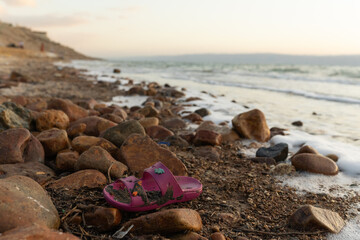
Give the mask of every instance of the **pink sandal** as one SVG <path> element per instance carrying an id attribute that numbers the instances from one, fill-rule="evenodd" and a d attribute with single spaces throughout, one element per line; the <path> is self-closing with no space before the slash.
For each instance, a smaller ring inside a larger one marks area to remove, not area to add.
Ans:
<path id="1" fill-rule="evenodd" d="M 142 179 L 139 179 L 133 176 L 119 179 L 105 187 L 103 191 L 103 194 L 107 202 L 111 205 L 121 210 L 134 212 L 151 210 L 165 206 L 174 203 L 188 201 L 194 199 L 200 195 L 202 191 L 202 184 L 196 179 L 190 177 L 180 176 L 174 176 L 166 166 L 160 162 L 159 162 L 144 170 Z"/>

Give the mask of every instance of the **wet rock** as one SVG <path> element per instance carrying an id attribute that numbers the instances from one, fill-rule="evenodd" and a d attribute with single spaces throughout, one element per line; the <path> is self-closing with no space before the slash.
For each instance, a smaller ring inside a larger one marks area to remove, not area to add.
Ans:
<path id="1" fill-rule="evenodd" d="M 213 131 L 207 130 L 198 130 L 195 135 L 195 139 L 194 137 L 193 142 L 196 145 L 220 145 L 222 141 L 222 135 Z"/>
<path id="2" fill-rule="evenodd" d="M 55 128 L 52 129 L 46 130 L 37 135 L 37 139 L 39 140 L 43 147 L 45 152 L 45 156 L 47 157 L 51 157 L 56 155 L 56 154 L 62 150 L 67 149 L 68 149 L 70 145 L 67 134 L 66 130 L 62 130 Z"/>
<path id="3" fill-rule="evenodd" d="M 88 114 L 87 110 L 75 104 L 69 100 L 64 99 L 54 98 L 55 99 L 51 99 L 48 103 L 48 109 L 52 109 L 61 110 L 69 117 L 70 122 L 75 121 L 81 118 L 88 116 Z"/>
<path id="4" fill-rule="evenodd" d="M 128 90 L 128 94 L 131 95 L 136 95 L 134 94 L 142 95 L 146 95 L 146 91 L 143 87 L 139 86 L 135 86 L 133 87 Z"/>
<path id="5" fill-rule="evenodd" d="M 89 149 L 81 154 L 78 160 L 75 165 L 75 169 L 79 170 L 86 169 L 95 169 L 105 174 L 106 174 L 111 166 L 110 175 L 115 178 L 121 178 L 128 169 L 125 165 L 120 162 L 116 161 L 107 151 L 102 148 L 98 146 L 94 146 Z"/>
<path id="6" fill-rule="evenodd" d="M 128 166 L 130 171 L 142 175 L 143 170 L 151 166 L 157 162 L 160 161 L 170 169 L 174 175 L 182 176 L 186 175 L 186 169 L 183 163 L 177 158 L 175 154 L 168 150 L 161 147 L 147 136 L 143 136 L 138 134 L 134 134 L 128 137 L 120 149 L 123 163 Z"/>
<path id="7" fill-rule="evenodd" d="M 0 164 L 22 163 L 25 162 L 44 162 L 44 150 L 41 144 L 27 129 L 23 128 L 19 128 L 15 129 L 11 129 L 4 131 L 0 133 Z"/>
<path id="8" fill-rule="evenodd" d="M 270 170 L 270 173 L 274 175 L 288 175 L 296 171 L 295 167 L 292 165 L 285 163 L 279 163 Z"/>
<path id="9" fill-rule="evenodd" d="M 12 102 L 4 102 L 4 103 L 0 105 L 0 131 L 12 128 L 23 128 L 30 129 L 31 116 L 30 111 Z"/>
<path id="10" fill-rule="evenodd" d="M 189 146 L 188 142 L 184 139 L 181 137 L 177 135 L 173 135 L 171 136 L 170 136 L 164 139 L 164 141 L 169 143 L 171 147 L 172 146 L 177 146 L 181 148 L 185 148 Z"/>
<path id="11" fill-rule="evenodd" d="M 52 230 L 44 226 L 39 225 L 37 224 L 36 224 L 24 227 L 21 226 L 11 230 L 5 232 L 1 234 L 0 235 L 0 240 L 80 240 L 79 238 L 69 233 L 60 232 Z"/>
<path id="12" fill-rule="evenodd" d="M 335 162 L 337 162 L 339 158 L 337 155 L 333 154 L 329 154 L 327 155 L 326 156 L 326 157 L 331 159 Z"/>
<path id="13" fill-rule="evenodd" d="M 256 158 L 252 158 L 248 159 L 255 163 L 264 163 L 268 165 L 274 165 L 276 164 L 276 160 L 274 158 L 270 157 L 254 157 Z"/>
<path id="14" fill-rule="evenodd" d="M 105 186 L 107 182 L 107 180 L 104 174 L 96 170 L 93 170 L 89 169 L 87 170 L 82 170 L 61 178 L 48 185 L 49 188 L 55 189 L 59 189 L 76 190 L 84 187 L 91 188 L 100 188 Z"/>
<path id="15" fill-rule="evenodd" d="M 101 117 L 108 120 L 118 124 L 124 121 L 125 120 L 121 117 L 115 114 L 111 113 L 107 113 L 101 116 Z"/>
<path id="16" fill-rule="evenodd" d="M 292 164 L 297 170 L 301 170 L 316 173 L 320 173 L 326 175 L 335 175 L 337 174 L 339 170 L 337 164 L 332 160 L 324 156 L 308 153 L 302 153 L 295 156 L 291 159 Z"/>
<path id="17" fill-rule="evenodd" d="M 36 128 L 38 131 L 42 131 L 47 130 L 53 128 L 66 129 L 69 125 L 69 119 L 67 115 L 62 111 L 58 110 L 47 110 L 40 113 L 36 120 Z"/>
<path id="18" fill-rule="evenodd" d="M 116 67 L 113 71 L 113 73 L 121 73 L 121 70 L 117 68 Z"/>
<path id="19" fill-rule="evenodd" d="M 84 132 L 85 132 L 87 125 L 84 123 L 78 123 L 80 124 L 75 124 L 70 127 L 67 129 L 67 133 L 70 138 L 72 138 L 76 137 L 80 135 Z"/>
<path id="20" fill-rule="evenodd" d="M 292 156 L 292 158 L 296 156 L 297 155 L 304 153 L 315 154 L 319 154 L 317 150 L 311 147 L 311 146 L 306 145 L 302 147 Z"/>
<path id="21" fill-rule="evenodd" d="M 242 113 L 236 116 L 232 119 L 232 122 L 233 126 L 238 133 L 246 138 L 250 139 L 254 139 L 260 142 L 265 142 L 269 140 L 270 136 L 270 131 L 267 125 L 266 121 L 265 116 L 260 110 L 256 109 L 250 111 Z"/>
<path id="22" fill-rule="evenodd" d="M 209 146 L 205 146 L 203 147 L 199 147 L 195 149 L 194 154 L 197 157 L 202 157 L 209 160 L 214 161 L 216 161 L 220 160 L 220 156 L 218 152 L 214 147 Z"/>
<path id="23" fill-rule="evenodd" d="M 185 94 L 184 93 L 179 91 L 174 88 L 168 87 L 161 89 L 159 92 L 160 95 L 166 97 L 180 98 L 185 96 Z"/>
<path id="24" fill-rule="evenodd" d="M 39 162 L 25 162 L 27 163 L 7 164 L 1 164 L 0 167 L 0 178 L 6 178 L 12 176 L 19 175 L 28 177 L 34 180 L 40 184 L 42 185 L 43 184 L 50 180 L 51 178 L 55 176 L 55 174 L 53 170 L 43 164 Z"/>
<path id="25" fill-rule="evenodd" d="M 190 97 L 186 99 L 185 98 L 185 102 L 189 102 L 194 101 L 203 100 L 201 98 L 197 97 Z"/>
<path id="26" fill-rule="evenodd" d="M 309 205 L 305 205 L 299 209 L 291 216 L 289 220 L 289 224 L 294 228 L 314 229 L 324 229 L 333 233 L 339 233 L 345 225 L 345 223 L 338 213 L 329 210 L 316 207 Z"/>
<path id="27" fill-rule="evenodd" d="M 144 118 L 139 120 L 139 122 L 145 129 L 152 126 L 158 126 L 159 124 L 159 119 L 155 117 L 151 117 L 147 118 Z"/>
<path id="28" fill-rule="evenodd" d="M 204 121 L 203 120 L 201 116 L 199 114 L 195 113 L 191 113 L 183 117 L 183 119 L 186 119 L 190 121 L 195 123 L 200 122 Z"/>
<path id="29" fill-rule="evenodd" d="M 276 127 L 272 127 L 271 129 L 270 127 L 270 139 L 275 136 L 277 135 L 281 135 L 283 136 L 285 135 L 285 131 L 287 131 L 287 129 L 280 128 Z"/>
<path id="30" fill-rule="evenodd" d="M 293 127 L 294 126 L 298 126 L 299 127 L 303 126 L 303 122 L 301 121 L 296 121 L 292 122 Z"/>
<path id="31" fill-rule="evenodd" d="M 213 240 L 226 240 L 225 236 L 221 233 L 220 232 L 216 232 L 216 233 L 211 234 L 210 239 Z"/>
<path id="32" fill-rule="evenodd" d="M 101 232 L 103 232 L 111 230 L 118 226 L 120 224 L 122 217 L 121 213 L 118 209 L 114 208 L 97 207 L 94 212 L 88 212 L 84 214 L 86 224 L 94 227 Z"/>
<path id="33" fill-rule="evenodd" d="M 70 127 L 74 127 L 80 124 L 86 124 L 86 128 L 84 132 L 83 133 L 90 136 L 99 136 L 101 132 L 102 132 L 112 127 L 117 126 L 117 124 L 116 123 L 106 119 L 96 116 L 90 116 L 88 117 L 82 118 L 72 123 L 71 123 Z"/>
<path id="34" fill-rule="evenodd" d="M 221 134 L 223 143 L 230 143 L 240 139 L 239 135 L 233 130 L 226 126 L 219 126 L 210 121 L 205 121 L 197 128 L 197 132 L 199 130 L 208 130 L 213 131 L 217 133 Z"/>
<path id="35" fill-rule="evenodd" d="M 181 208 L 179 209 L 170 209 L 141 216 L 137 218 L 132 219 L 124 224 L 125 229 L 134 224 L 134 226 L 131 232 L 137 234 L 151 234 L 156 233 L 164 234 L 181 232 L 186 231 L 192 231 L 196 232 L 202 230 L 202 223 L 200 215 L 196 211 L 189 209 Z"/>
<path id="36" fill-rule="evenodd" d="M 204 117 L 210 115 L 211 113 L 208 109 L 204 108 L 199 108 L 201 109 L 198 109 L 194 112 L 196 113 L 202 117 Z"/>
<path id="37" fill-rule="evenodd" d="M 171 240 L 206 240 L 208 239 L 194 232 L 186 232 L 188 233 L 181 234 L 177 234 L 175 235 L 170 237 Z"/>
<path id="38" fill-rule="evenodd" d="M 192 143 L 195 137 L 196 132 L 195 134 L 195 132 L 187 131 L 181 131 L 183 132 L 179 132 L 179 136 L 184 139 L 189 143 Z"/>
<path id="39" fill-rule="evenodd" d="M 35 224 L 44 225 L 50 228 L 57 229 L 61 223 L 56 209 L 46 191 L 36 182 L 30 178 L 22 176 L 12 176 L 4 179 L 0 179 L 0 203 L 0 214 L 7 217 L 0 218 L 0 232 L 4 232 L 19 227 L 23 227 L 30 224 Z"/>
<path id="40" fill-rule="evenodd" d="M 168 137 L 171 136 L 175 135 L 174 134 L 173 132 L 162 126 L 152 126 L 147 128 L 146 127 L 146 132 L 152 139 L 163 140 Z"/>
<path id="41" fill-rule="evenodd" d="M 148 105 L 138 110 L 138 114 L 139 113 L 145 116 L 146 117 L 157 117 L 159 114 L 159 112 L 155 107 Z"/>
<path id="42" fill-rule="evenodd" d="M 108 140 L 114 144 L 118 147 L 122 147 L 121 146 L 126 139 L 126 138 L 135 133 L 138 134 L 145 136 L 145 131 L 141 124 L 138 121 L 134 120 L 130 120 L 122 123 L 114 127 L 108 129 L 103 133 L 102 137 Z"/>
<path id="43" fill-rule="evenodd" d="M 284 143 L 280 143 L 268 148 L 262 147 L 258 149 L 256 153 L 256 157 L 266 157 L 275 159 L 276 162 L 285 161 L 288 155 L 288 144 Z"/>
<path id="44" fill-rule="evenodd" d="M 173 130 L 171 131 L 182 129 L 186 127 L 187 126 L 185 122 L 182 120 L 178 118 L 174 118 L 172 119 L 166 120 L 162 125 L 170 130 Z"/>
<path id="45" fill-rule="evenodd" d="M 80 136 L 73 139 L 72 144 L 72 148 L 81 154 L 82 153 L 90 148 L 90 147 L 95 146 L 99 146 L 106 150 L 108 152 L 114 157 L 116 157 L 118 152 L 118 149 L 114 144 L 107 140 L 103 138 L 96 137 L 90 136 Z"/>
<path id="46" fill-rule="evenodd" d="M 56 157 L 56 166 L 59 170 L 66 171 L 74 171 L 75 168 L 74 167 L 79 157 L 79 153 L 75 151 L 66 151 L 62 152 L 59 152 Z"/>

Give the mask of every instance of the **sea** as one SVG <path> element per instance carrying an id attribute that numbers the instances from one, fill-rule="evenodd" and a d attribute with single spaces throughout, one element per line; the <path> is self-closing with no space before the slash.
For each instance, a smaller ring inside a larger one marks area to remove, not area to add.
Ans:
<path id="1" fill-rule="evenodd" d="M 360 193 L 360 66 L 332 65 L 267 64 L 206 63 L 170 61 L 123 61 L 73 61 L 69 63 L 58 63 L 58 67 L 69 66 L 81 69 L 86 69 L 93 80 L 112 81 L 120 80 L 119 88 L 126 89 L 124 78 L 130 78 L 137 82 L 156 82 L 185 89 L 186 97 L 197 97 L 201 99 L 193 102 L 196 106 L 187 107 L 186 111 L 192 111 L 204 107 L 210 110 L 211 114 L 203 119 L 218 123 L 226 121 L 231 127 L 231 119 L 237 114 L 257 108 L 265 114 L 269 127 L 278 127 L 287 129 L 285 136 L 274 136 L 268 145 L 284 142 L 288 144 L 290 152 L 296 152 L 303 144 L 312 146 L 322 154 L 334 154 L 339 157 L 338 164 L 340 171 L 337 176 L 329 176 L 307 173 L 302 173 L 295 177 L 279 177 L 283 184 L 296 188 L 300 194 L 307 192 L 324 193 L 344 197 L 350 197 Z M 356 210 L 360 207 L 356 203 L 351 210 L 357 212 L 357 217 L 350 219 L 345 228 L 338 234 L 330 234 L 328 239 L 359 239 L 360 233 L 360 213 Z M 128 97 L 119 96 L 114 98 L 112 102 L 124 106 L 140 105 L 147 97 L 136 96 Z M 121 74 L 113 74 L 113 68 L 121 68 Z M 303 126 L 293 126 L 294 121 L 301 121 Z"/>

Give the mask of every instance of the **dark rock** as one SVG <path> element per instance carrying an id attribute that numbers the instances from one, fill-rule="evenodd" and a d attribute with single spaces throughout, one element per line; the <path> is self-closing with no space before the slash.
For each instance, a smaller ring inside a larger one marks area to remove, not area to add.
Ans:
<path id="1" fill-rule="evenodd" d="M 276 127 L 272 127 L 271 129 L 270 127 L 270 139 L 275 136 L 277 135 L 281 135 L 283 136 L 285 135 L 285 131 L 287 131 L 287 129 L 280 128 Z"/>
<path id="2" fill-rule="evenodd" d="M 202 117 L 204 117 L 210 115 L 211 113 L 208 109 L 204 108 L 199 108 L 201 109 L 198 109 L 194 112 L 196 113 Z"/>
<path id="3" fill-rule="evenodd" d="M 294 126 L 298 126 L 299 127 L 303 126 L 303 122 L 299 121 L 296 121 L 292 122 L 293 127 Z"/>
<path id="4" fill-rule="evenodd" d="M 203 120 L 201 116 L 199 114 L 195 113 L 190 113 L 190 114 L 183 117 L 183 119 L 186 119 L 190 121 L 195 123 L 200 122 L 204 121 Z"/>
<path id="5" fill-rule="evenodd" d="M 177 135 L 171 135 L 173 136 L 168 136 L 168 137 L 164 139 L 164 141 L 169 143 L 171 147 L 172 146 L 176 146 L 181 148 L 185 148 L 189 146 L 188 142 L 184 139 L 181 137 Z"/>
<path id="6" fill-rule="evenodd" d="M 285 161 L 288 155 L 288 144 L 284 143 L 280 143 L 268 148 L 263 147 L 258 149 L 256 153 L 256 157 L 266 157 L 275 159 L 276 162 Z"/>
<path id="7" fill-rule="evenodd" d="M 121 73 L 121 70 L 117 68 L 115 68 L 114 70 L 113 68 L 113 73 Z"/>

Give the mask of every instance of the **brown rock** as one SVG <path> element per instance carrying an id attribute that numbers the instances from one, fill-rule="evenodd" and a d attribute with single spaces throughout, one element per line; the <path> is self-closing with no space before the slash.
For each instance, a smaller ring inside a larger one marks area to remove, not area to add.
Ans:
<path id="1" fill-rule="evenodd" d="M 298 170 L 302 170 L 315 173 L 320 173 L 326 175 L 335 175 L 337 174 L 339 170 L 337 164 L 332 160 L 328 158 L 321 155 L 319 155 L 308 153 L 302 153 L 295 156 L 291 159 L 292 165 Z"/>
<path id="2" fill-rule="evenodd" d="M 155 117 L 151 117 L 147 118 L 144 118 L 139 120 L 139 123 L 146 129 L 148 127 L 155 126 L 159 125 L 159 119 Z"/>
<path id="3" fill-rule="evenodd" d="M 0 240 L 80 240 L 79 238 L 71 234 L 52 230 L 44 226 L 43 226 L 35 224 L 25 227 L 21 226 L 11 230 L 5 232 L 0 235 Z"/>
<path id="4" fill-rule="evenodd" d="M 84 123 L 77 123 L 79 124 L 75 124 L 71 126 L 67 129 L 67 133 L 70 138 L 72 138 L 76 137 L 80 135 L 84 132 L 85 132 L 87 125 Z"/>
<path id="5" fill-rule="evenodd" d="M 117 125 L 116 123 L 106 119 L 96 116 L 90 116 L 78 120 L 74 122 L 69 126 L 72 127 L 78 124 L 82 124 L 80 123 L 86 124 L 86 128 L 84 132 L 84 134 L 92 136 L 99 136 L 101 132 L 102 132 L 109 128 L 113 127 Z"/>
<path id="6" fill-rule="evenodd" d="M 326 156 L 326 157 L 331 159 L 335 162 L 337 162 L 339 158 L 337 155 L 333 154 L 329 154 L 327 155 Z"/>
<path id="7" fill-rule="evenodd" d="M 99 231 L 103 232 L 111 230 L 119 225 L 121 221 L 122 217 L 121 213 L 118 209 L 114 208 L 97 207 L 94 212 L 89 212 L 84 215 L 87 226 L 88 225 L 96 227 Z"/>
<path id="8" fill-rule="evenodd" d="M 66 151 L 59 152 L 56 157 L 56 166 L 59 170 L 66 171 L 74 171 L 75 167 L 74 169 L 75 164 L 79 157 L 79 153 L 75 151 L 73 151 L 67 150 L 69 151 L 64 150 Z"/>
<path id="9" fill-rule="evenodd" d="M 55 174 L 53 170 L 41 163 L 37 162 L 25 162 L 27 163 L 7 164 L 1 164 L 0 167 L 0 178 L 6 178 L 12 176 L 18 175 L 30 177 L 41 185 L 45 183 L 55 176 Z"/>
<path id="10" fill-rule="evenodd" d="M 305 205 L 299 209 L 291 216 L 289 220 L 289 224 L 294 228 L 314 229 L 324 229 L 333 233 L 339 233 L 345 225 L 345 223 L 338 213 L 325 209 L 319 208 L 309 205 Z"/>
<path id="11" fill-rule="evenodd" d="M 292 156 L 292 158 L 302 153 L 317 154 L 319 154 L 317 150 L 310 146 L 306 145 L 302 147 Z"/>
<path id="12" fill-rule="evenodd" d="M 22 176 L 12 176 L 4 179 L 0 179 L 0 210 L 1 216 L 7 216 L 0 218 L 0 233 L 19 227 L 23 227 L 27 225 L 34 224 L 44 225 L 50 228 L 57 229 L 61 223 L 56 209 L 46 191 L 36 182 L 30 178 Z"/>
<path id="13" fill-rule="evenodd" d="M 170 237 L 171 240 L 208 240 L 208 239 L 194 232 L 188 232 L 184 234 L 178 234 Z"/>
<path id="14" fill-rule="evenodd" d="M 117 157 L 119 149 L 114 144 L 107 140 L 103 138 L 90 136 L 80 136 L 73 139 L 72 144 L 72 148 L 81 154 L 82 153 L 90 148 L 90 147 L 95 146 L 99 146 L 106 150 L 107 151 L 115 158 Z"/>
<path id="15" fill-rule="evenodd" d="M 30 103 L 27 103 L 25 106 L 26 108 L 31 110 L 34 111 L 40 112 L 46 110 L 47 108 L 47 101 L 44 99 L 36 99 L 38 100 Z"/>
<path id="16" fill-rule="evenodd" d="M 209 146 L 205 146 L 203 147 L 199 147 L 195 149 L 194 154 L 197 157 L 201 157 L 212 161 L 216 161 L 220 160 L 220 156 L 218 152 L 214 147 Z"/>
<path id="17" fill-rule="evenodd" d="M 130 232 L 137 234 L 146 234 L 161 233 L 159 234 L 175 233 L 185 231 L 194 231 L 196 232 L 202 230 L 202 223 L 200 215 L 196 211 L 189 209 L 181 208 L 179 209 L 170 209 L 141 216 L 137 218 L 132 219 L 124 224 L 125 229 L 132 225 L 135 225 Z"/>
<path id="18" fill-rule="evenodd" d="M 70 122 L 75 121 L 81 118 L 88 116 L 88 114 L 87 110 L 75 104 L 69 100 L 60 99 L 58 98 L 53 98 L 55 99 L 51 99 L 48 103 L 48 109 L 53 109 L 62 110 L 69 118 Z"/>
<path id="19" fill-rule="evenodd" d="M 210 121 L 205 121 L 197 128 L 197 132 L 199 130 L 208 130 L 213 131 L 217 133 L 221 134 L 223 143 L 230 143 L 240 139 L 239 135 L 232 129 L 226 126 L 219 126 Z"/>
<path id="20" fill-rule="evenodd" d="M 183 117 L 183 119 L 186 119 L 190 121 L 195 123 L 200 122 L 204 121 L 203 120 L 201 116 L 199 114 L 195 113 L 191 113 Z"/>
<path id="21" fill-rule="evenodd" d="M 216 232 L 216 233 L 211 234 L 210 239 L 213 240 L 226 240 L 225 236 L 221 233 L 220 232 Z"/>
<path id="22" fill-rule="evenodd" d="M 50 157 L 54 156 L 59 152 L 62 150 L 69 148 L 70 144 L 67 136 L 67 132 L 64 130 L 62 130 L 55 128 L 47 130 L 46 130 L 37 135 L 37 138 L 43 146 L 45 151 L 45 156 Z"/>
<path id="23" fill-rule="evenodd" d="M 260 110 L 256 109 L 250 111 L 242 113 L 236 116 L 232 119 L 232 122 L 233 126 L 238 133 L 246 138 L 250 139 L 254 139 L 260 142 L 265 142 L 269 140 L 270 136 L 270 131 L 267 125 L 266 121 L 265 116 Z"/>
<path id="24" fill-rule="evenodd" d="M 62 111 L 58 110 L 47 110 L 45 111 L 40 113 L 36 120 L 36 128 L 38 131 L 42 131 L 47 130 L 53 128 L 66 129 L 69 125 L 69 119 L 67 115 Z"/>
<path id="25" fill-rule="evenodd" d="M 118 124 L 124 121 L 125 120 L 121 117 L 115 114 L 111 113 L 107 113 L 101 116 L 101 117 L 108 120 Z"/>
<path id="26" fill-rule="evenodd" d="M 146 127 L 146 132 L 152 139 L 163 140 L 168 137 L 171 136 L 175 135 L 174 134 L 173 132 L 162 126 L 152 126 L 147 128 Z"/>
<path id="27" fill-rule="evenodd" d="M 148 105 L 138 110 L 138 114 L 139 113 L 145 116 L 146 117 L 157 117 L 159 114 L 159 112 L 155 107 Z"/>
<path id="28" fill-rule="evenodd" d="M 95 99 L 91 98 L 90 99 L 84 100 L 80 100 L 75 102 L 76 104 L 85 109 L 92 110 L 90 109 L 94 109 L 95 105 L 99 104 L 98 103 Z"/>
<path id="29" fill-rule="evenodd" d="M 285 175 L 290 174 L 296 171 L 295 167 L 292 165 L 285 163 L 278 163 L 274 168 L 270 170 L 270 173 L 274 175 Z"/>
<path id="30" fill-rule="evenodd" d="M 160 161 L 170 169 L 174 175 L 182 176 L 186 175 L 186 169 L 183 163 L 177 158 L 175 154 L 168 150 L 161 147 L 152 140 L 147 136 L 142 136 L 138 134 L 134 134 L 129 137 L 125 141 L 120 150 L 121 151 L 122 161 L 129 167 L 130 171 L 142 175 L 143 170 L 151 166 L 157 162 Z"/>
<path id="31" fill-rule="evenodd" d="M 0 133 L 0 164 L 15 163 L 32 162 L 36 161 L 40 162 L 44 162 L 44 150 L 42 146 L 38 140 L 33 136 L 31 134 L 27 129 L 23 128 L 19 128 L 15 129 L 9 129 Z"/>
<path id="32" fill-rule="evenodd" d="M 174 118 L 172 119 L 166 120 L 162 125 L 167 128 L 173 131 L 176 130 L 185 128 L 187 126 L 185 122 L 182 120 L 178 118 Z"/>
<path id="33" fill-rule="evenodd" d="M 128 90 L 128 94 L 131 95 L 137 94 L 140 95 L 146 95 L 146 90 L 142 88 L 144 87 L 139 86 L 136 86 L 134 87 L 133 87 Z"/>
<path id="34" fill-rule="evenodd" d="M 111 166 L 110 175 L 115 178 L 121 178 L 128 169 L 125 165 L 120 162 L 116 161 L 107 151 L 102 148 L 98 146 L 94 146 L 89 149 L 81 154 L 78 160 L 75 165 L 75 169 L 79 170 L 84 169 L 95 169 L 105 174 L 106 174 Z"/>
<path id="35" fill-rule="evenodd" d="M 193 138 L 193 143 L 196 145 L 220 145 L 222 141 L 222 135 L 213 131 L 207 130 L 198 130 L 196 133 L 194 140 Z"/>
<path id="36" fill-rule="evenodd" d="M 92 188 L 100 188 L 106 185 L 107 181 L 107 180 L 104 174 L 96 170 L 93 170 L 89 169 L 87 170 L 82 170 L 61 178 L 55 181 L 49 185 L 48 184 L 49 188 L 56 189 L 61 189 L 75 190 L 79 189 L 83 187 Z"/>

